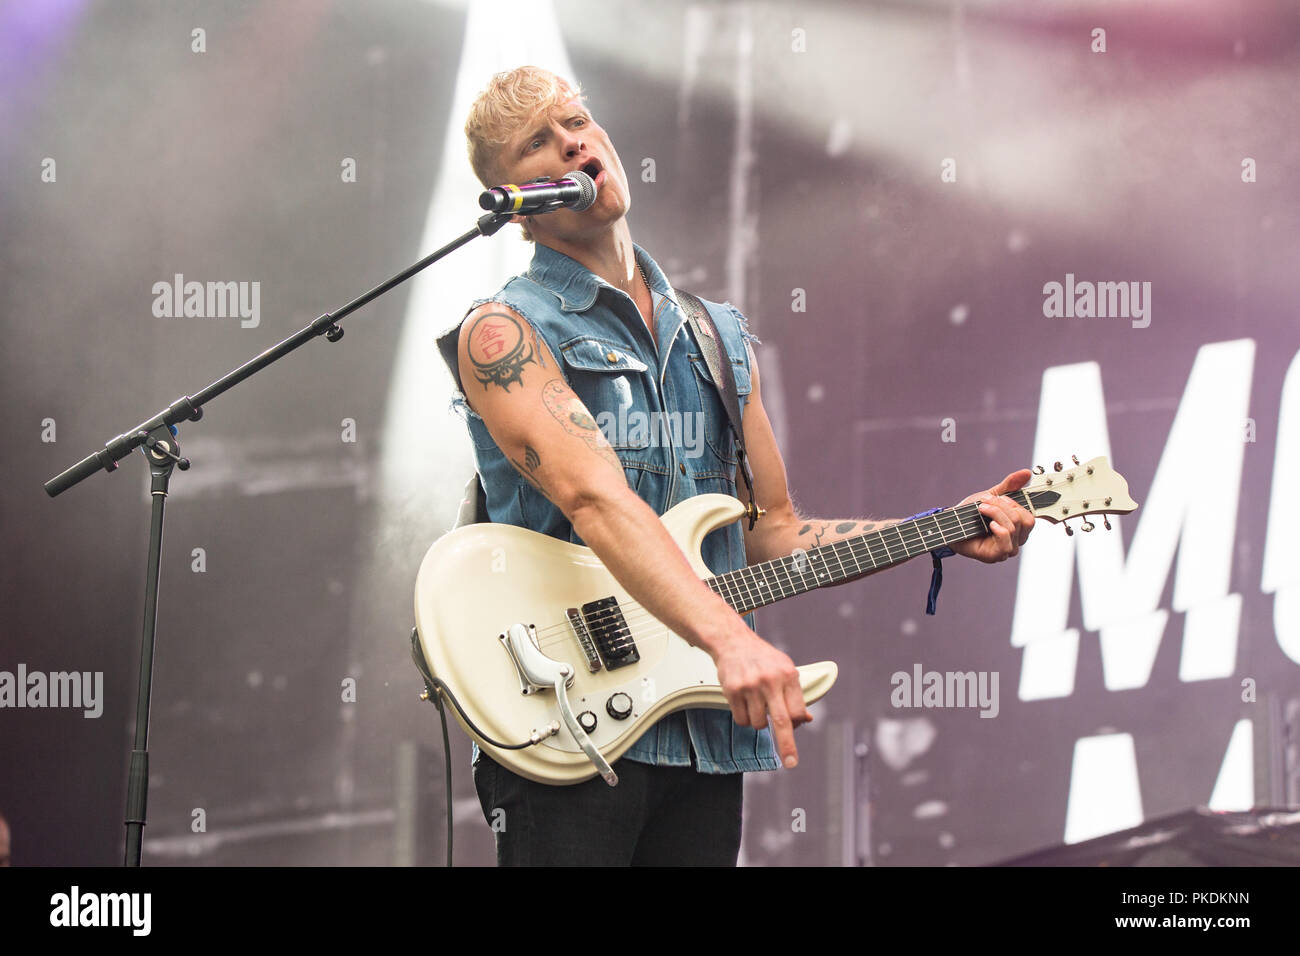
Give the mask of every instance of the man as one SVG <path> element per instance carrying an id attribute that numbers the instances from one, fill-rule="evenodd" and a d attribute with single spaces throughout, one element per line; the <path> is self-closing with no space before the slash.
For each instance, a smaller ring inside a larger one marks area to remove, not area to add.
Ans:
<path id="1" fill-rule="evenodd" d="M 616 764 L 621 783 L 611 790 L 598 777 L 577 786 L 553 787 L 527 781 L 476 752 L 475 780 L 485 815 L 495 826 L 499 864 L 735 864 L 740 844 L 742 772 L 797 765 L 794 729 L 809 720 L 792 659 L 761 639 L 727 603 L 697 577 L 657 517 L 688 496 L 721 491 L 747 501 L 723 404 L 671 286 L 654 260 L 630 239 L 628 178 L 613 144 L 570 84 L 544 70 L 526 67 L 496 76 L 474 105 L 466 129 L 474 171 L 486 186 L 588 171 L 599 189 L 595 205 L 581 213 L 564 210 L 529 219 L 516 217 L 537 247 L 530 270 L 475 306 L 438 342 L 460 386 L 491 518 L 588 545 L 635 600 L 678 635 L 711 655 L 731 711 L 694 710 L 668 715 L 652 727 Z M 886 522 L 802 517 L 791 504 L 784 465 L 763 405 L 760 375 L 743 317 L 731 306 L 705 302 L 737 384 L 756 503 L 767 512 L 751 530 L 745 520 L 710 533 L 701 554 L 715 574 L 863 533 Z M 956 546 L 957 551 L 986 562 L 1016 555 L 1034 518 L 1003 495 L 1028 481 L 1027 469 L 979 495 L 993 535 Z M 631 421 L 631 411 L 650 412 L 683 425 L 648 435 L 595 423 Z"/>

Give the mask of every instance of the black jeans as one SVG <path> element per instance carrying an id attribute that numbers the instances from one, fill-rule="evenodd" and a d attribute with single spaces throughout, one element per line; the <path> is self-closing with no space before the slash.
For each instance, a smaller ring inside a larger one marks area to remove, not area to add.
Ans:
<path id="1" fill-rule="evenodd" d="M 571 787 L 540 784 L 515 774 L 482 753 L 474 768 L 474 780 L 485 818 L 495 833 L 498 866 L 736 866 L 741 837 L 743 774 L 704 774 L 691 767 L 660 767 L 621 759 L 614 764 L 620 783 L 611 789 L 599 776 Z"/>

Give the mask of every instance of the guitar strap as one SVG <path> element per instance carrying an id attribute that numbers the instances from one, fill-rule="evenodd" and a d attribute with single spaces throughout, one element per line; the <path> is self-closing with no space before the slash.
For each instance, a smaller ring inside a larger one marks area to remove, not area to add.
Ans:
<path id="1" fill-rule="evenodd" d="M 486 493 L 476 469 L 466 483 L 459 508 L 456 522 L 452 528 L 457 528 L 476 523 L 485 523 L 489 521 L 486 503 Z"/>
<path id="2" fill-rule="evenodd" d="M 725 346 L 720 345 L 720 339 L 708 311 L 694 294 L 675 288 L 676 295 L 691 326 L 713 381 L 719 393 L 728 416 L 736 447 L 738 468 L 748 491 L 749 503 L 746 508 L 751 530 L 763 511 L 756 506 L 751 473 L 744 445 L 739 400 L 730 360 L 725 357 Z"/>

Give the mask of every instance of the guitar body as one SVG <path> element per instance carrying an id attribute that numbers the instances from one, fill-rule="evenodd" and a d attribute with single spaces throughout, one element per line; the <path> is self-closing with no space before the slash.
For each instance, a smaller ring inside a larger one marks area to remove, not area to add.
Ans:
<path id="1" fill-rule="evenodd" d="M 486 523 L 459 527 L 436 541 L 423 559 L 416 582 L 415 615 L 421 646 L 430 670 L 457 696 L 469 719 L 488 736 L 505 743 L 519 743 L 559 721 L 559 730 L 529 748 L 508 751 L 489 744 L 452 708 L 462 726 L 493 759 L 524 777 L 547 784 L 575 784 L 597 775 L 596 767 L 562 720 L 553 687 L 523 693 L 520 670 L 501 636 L 516 624 L 533 625 L 532 644 L 548 658 L 571 665 L 574 677 L 566 696 L 593 744 L 610 763 L 623 755 L 654 722 L 673 711 L 697 707 L 728 709 L 711 657 L 676 635 L 634 601 L 589 548 L 510 525 Z M 715 575 L 700 558 L 701 541 L 710 531 L 740 518 L 744 505 L 727 495 L 708 494 L 688 498 L 660 518 L 698 576 L 705 579 Z M 809 704 L 827 693 L 838 675 L 835 663 L 824 662 L 799 668 L 805 699 Z M 576 608 L 596 628 L 612 624 L 618 642 L 609 656 L 589 631 L 586 644 L 568 611 Z M 603 661 L 599 670 L 591 671 L 593 646 Z M 632 662 L 619 662 L 629 645 L 635 648 Z M 593 608 L 592 602 L 615 599 Z"/>

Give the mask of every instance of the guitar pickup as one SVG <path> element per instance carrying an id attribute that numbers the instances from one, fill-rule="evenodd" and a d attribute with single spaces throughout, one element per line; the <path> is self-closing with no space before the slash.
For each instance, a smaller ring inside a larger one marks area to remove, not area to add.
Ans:
<path id="1" fill-rule="evenodd" d="M 636 663 L 640 660 L 638 649 L 616 598 L 612 596 L 585 604 L 581 608 L 582 617 L 586 624 L 591 638 L 606 669 L 610 671 Z"/>

